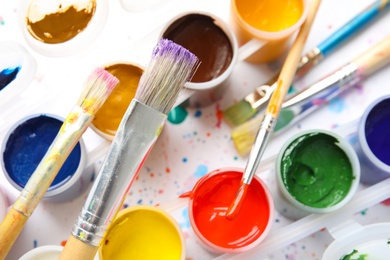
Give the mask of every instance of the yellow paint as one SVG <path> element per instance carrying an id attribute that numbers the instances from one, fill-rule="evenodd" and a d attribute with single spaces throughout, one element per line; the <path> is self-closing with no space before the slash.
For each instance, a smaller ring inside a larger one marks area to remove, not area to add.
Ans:
<path id="1" fill-rule="evenodd" d="M 181 255 L 182 249 L 180 236 L 176 227 L 170 219 L 161 211 L 149 206 L 141 206 L 124 209 L 110 226 L 100 248 L 100 256 L 102 260 L 107 260 L 111 259 L 120 260 L 134 259 L 151 260 L 159 259 L 160 260 L 170 260 L 181 259 Z"/>
<path id="2" fill-rule="evenodd" d="M 304 8 L 304 4 L 303 0 L 237 0 L 236 5 L 237 9 L 241 16 L 247 23 L 253 27 L 263 31 L 271 32 L 275 32 L 283 30 L 288 28 L 295 24 L 300 18 L 303 12 Z"/>
<path id="3" fill-rule="evenodd" d="M 107 135 L 114 136 L 123 117 L 131 101 L 134 97 L 141 76 L 143 72 L 141 68 L 128 64 L 119 63 L 107 67 L 104 69 L 119 79 L 119 83 L 96 114 L 92 123 L 98 130 Z"/>

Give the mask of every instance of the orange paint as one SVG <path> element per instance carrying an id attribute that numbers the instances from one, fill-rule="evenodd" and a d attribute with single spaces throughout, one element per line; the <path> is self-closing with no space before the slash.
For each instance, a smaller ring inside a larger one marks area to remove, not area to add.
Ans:
<path id="1" fill-rule="evenodd" d="M 244 200 L 239 214 L 232 220 L 226 219 L 226 212 L 231 203 L 236 198 L 236 193 L 240 186 L 243 171 L 232 168 L 227 171 L 216 171 L 207 175 L 199 180 L 190 196 L 192 200 L 190 204 L 189 211 L 191 223 L 197 235 L 215 246 L 230 250 L 239 249 L 251 245 L 269 230 L 273 212 L 273 205 L 267 196 L 268 192 L 265 191 L 262 184 L 255 178 L 248 187 L 245 200 Z"/>
<path id="2" fill-rule="evenodd" d="M 246 197 L 247 192 L 249 187 L 249 185 L 245 184 L 242 182 L 236 196 L 234 200 L 230 205 L 227 211 L 226 217 L 230 220 L 234 220 L 238 215 L 240 212 L 242 206 Z"/>
<path id="3" fill-rule="evenodd" d="M 237 9 L 243 19 L 250 25 L 255 28 L 263 31 L 272 32 L 276 32 L 287 29 L 297 23 L 301 16 L 303 12 L 304 8 L 304 4 L 303 0 L 248 0 L 242 1 L 236 1 Z"/>

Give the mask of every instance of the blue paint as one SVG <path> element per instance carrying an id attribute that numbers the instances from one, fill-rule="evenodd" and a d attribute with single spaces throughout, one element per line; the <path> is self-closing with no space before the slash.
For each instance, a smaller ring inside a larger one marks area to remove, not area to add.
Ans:
<path id="1" fill-rule="evenodd" d="M 197 118 L 201 116 L 202 115 L 202 111 L 200 110 L 196 110 L 194 116 Z"/>
<path id="2" fill-rule="evenodd" d="M 334 49 L 343 43 L 352 36 L 362 29 L 371 22 L 372 22 L 382 13 L 384 13 L 390 9 L 390 1 L 384 7 L 380 8 L 383 1 L 378 0 L 353 18 L 336 31 L 334 33 L 321 43 L 317 47 L 320 51 L 323 56 L 325 56 L 332 52 Z"/>
<path id="3" fill-rule="evenodd" d="M 344 110 L 346 106 L 344 102 L 344 100 L 339 97 L 336 97 L 329 101 L 329 105 L 328 107 L 330 110 L 331 111 L 335 113 L 340 113 Z"/>
<path id="4" fill-rule="evenodd" d="M 389 150 L 390 144 L 390 99 L 385 99 L 374 106 L 368 115 L 365 124 L 365 132 L 367 143 L 369 147 L 376 157 L 384 163 L 390 166 L 390 154 Z"/>
<path id="5" fill-rule="evenodd" d="M 208 172 L 208 167 L 205 165 L 198 165 L 198 166 L 195 173 L 194 174 L 195 177 L 199 177 L 200 178 L 207 174 Z"/>
<path id="6" fill-rule="evenodd" d="M 182 211 L 181 215 L 183 219 L 183 221 L 179 222 L 179 224 L 180 228 L 185 229 L 187 229 L 191 227 L 191 226 L 188 215 L 188 207 L 185 207 Z"/>
<path id="7" fill-rule="evenodd" d="M 57 119 L 44 115 L 40 115 L 29 119 L 18 125 L 8 138 L 3 154 L 3 160 L 5 168 L 10 178 L 23 189 L 30 177 L 37 167 L 46 153 L 61 127 L 63 122 Z M 80 143 L 78 143 L 73 150 L 64 163 L 50 187 L 50 191 L 54 186 L 63 184 L 70 179 L 77 169 L 80 163 L 81 151 Z"/>
<path id="8" fill-rule="evenodd" d="M 14 68 L 9 68 L 3 69 L 0 73 L 0 91 L 3 89 L 15 79 L 20 70 L 20 68 L 19 66 Z"/>

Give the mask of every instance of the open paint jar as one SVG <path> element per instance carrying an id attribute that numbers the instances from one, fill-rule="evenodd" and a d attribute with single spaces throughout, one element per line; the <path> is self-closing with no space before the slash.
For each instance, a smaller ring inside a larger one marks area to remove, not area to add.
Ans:
<path id="1" fill-rule="evenodd" d="M 378 223 L 365 226 L 356 225 L 353 230 L 345 231 L 343 233 L 343 237 L 332 242 L 327 248 L 322 257 L 323 260 L 334 259 L 346 260 L 359 259 L 389 259 L 390 253 L 389 239 L 390 229 L 390 223 Z"/>
<path id="2" fill-rule="evenodd" d="M 26 41 L 32 49 L 43 55 L 57 57 L 71 55 L 84 48 L 93 42 L 104 28 L 108 13 L 108 0 L 71 0 L 67 1 L 59 0 L 20 0 L 20 7 L 19 14 L 22 31 Z"/>
<path id="3" fill-rule="evenodd" d="M 191 225 L 197 237 L 202 243 L 207 250 L 216 253 L 239 253 L 251 249 L 260 243 L 268 234 L 273 221 L 274 209 L 273 199 L 267 187 L 259 177 L 255 176 L 252 181 L 247 192 L 245 199 L 239 214 L 233 221 L 226 218 L 226 211 L 235 197 L 240 184 L 244 169 L 232 167 L 226 167 L 210 172 L 197 181 L 192 191 L 182 195 L 182 197 L 189 197 L 189 201 L 188 212 Z"/>
<path id="4" fill-rule="evenodd" d="M 277 157 L 276 164 L 276 180 L 278 189 L 274 193 L 276 209 L 282 214 L 293 219 L 297 219 L 312 213 L 316 214 L 321 213 L 327 213 L 338 209 L 348 203 L 355 193 L 358 187 L 360 179 L 360 166 L 356 153 L 350 144 L 340 136 L 332 132 L 324 130 L 306 130 L 294 135 L 283 145 L 281 150 Z"/>
<path id="5" fill-rule="evenodd" d="M 2 170 L 6 178 L 13 187 L 20 191 L 24 188 L 33 173 L 41 161 L 62 126 L 64 119 L 56 115 L 40 114 L 31 115 L 21 120 L 11 127 L 2 143 L 1 152 L 2 156 L 1 161 Z M 81 138 L 62 166 L 56 177 L 43 197 L 52 201 L 69 201 L 84 192 L 90 183 L 93 172 L 92 167 L 86 167 L 87 155 L 84 143 Z"/>
<path id="6" fill-rule="evenodd" d="M 119 125 L 127 109 L 135 95 L 140 79 L 144 69 L 139 65 L 133 63 L 121 62 L 105 65 L 104 69 L 119 79 L 119 82 L 113 91 L 96 114 L 91 124 L 92 129 L 101 136 L 110 141 L 112 141 L 115 135 Z"/>
<path id="7" fill-rule="evenodd" d="M 389 151 L 390 143 L 390 95 L 386 95 L 376 100 L 370 104 L 361 117 L 358 128 L 358 141 L 355 147 L 361 164 L 362 174 L 361 182 L 367 184 L 373 184 L 390 177 L 390 149 Z"/>
<path id="8" fill-rule="evenodd" d="M 151 206 L 133 206 L 120 211 L 114 220 L 110 225 L 107 231 L 99 249 L 99 258 L 102 260 L 109 260 L 114 259 L 119 260 L 134 259 L 153 260 L 158 259 L 165 260 L 184 260 L 186 255 L 185 240 L 179 225 L 173 217 L 163 210 L 159 208 Z"/>
<path id="9" fill-rule="evenodd" d="M 19 260 L 51 260 L 58 259 L 64 247 L 60 246 L 50 245 L 45 245 L 47 246 L 43 246 L 35 248 L 29 251 L 19 258 Z"/>
<path id="10" fill-rule="evenodd" d="M 231 74 L 237 61 L 238 51 L 237 42 L 234 34 L 228 25 L 221 19 L 209 13 L 201 12 L 188 12 L 182 13 L 171 19 L 163 29 L 160 37 L 168 39 L 184 47 L 196 55 L 199 59 L 201 63 L 191 80 L 185 84 L 186 90 L 179 95 L 177 104 L 187 100 L 186 105 L 193 106 L 205 106 L 220 99 L 223 94 L 223 87 Z"/>

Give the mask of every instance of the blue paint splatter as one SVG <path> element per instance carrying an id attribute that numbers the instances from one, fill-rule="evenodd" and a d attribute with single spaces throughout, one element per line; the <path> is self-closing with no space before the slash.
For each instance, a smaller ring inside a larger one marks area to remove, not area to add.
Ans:
<path id="1" fill-rule="evenodd" d="M 342 112 L 345 108 L 346 106 L 344 100 L 339 97 L 336 97 L 330 101 L 328 106 L 330 111 L 332 111 L 334 113 L 338 113 Z"/>
<path id="2" fill-rule="evenodd" d="M 137 204 L 142 204 L 142 199 L 141 199 L 137 201 Z"/>
<path id="3" fill-rule="evenodd" d="M 38 247 L 38 241 L 37 240 L 33 240 L 33 247 L 36 248 Z"/>
<path id="4" fill-rule="evenodd" d="M 188 207 L 185 207 L 182 211 L 182 212 L 181 216 L 182 214 L 183 221 L 181 221 L 179 222 L 179 226 L 183 229 L 188 228 L 192 227 L 191 226 L 188 216 Z"/>
<path id="5" fill-rule="evenodd" d="M 199 165 L 197 168 L 195 173 L 194 174 L 195 177 L 199 177 L 200 178 L 207 174 L 208 172 L 208 167 L 205 165 Z"/>
<path id="6" fill-rule="evenodd" d="M 188 160 L 185 156 L 182 160 L 185 164 Z"/>
<path id="7" fill-rule="evenodd" d="M 1 71 L 0 74 L 0 90 L 2 90 L 3 89 L 15 79 L 17 75 L 20 70 L 20 66 L 13 68 L 7 68 Z"/>
<path id="8" fill-rule="evenodd" d="M 194 116 L 196 117 L 200 117 L 202 114 L 201 110 L 198 110 L 196 111 Z"/>

